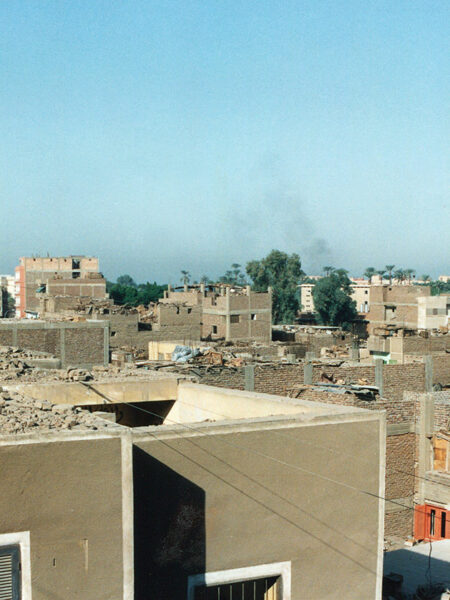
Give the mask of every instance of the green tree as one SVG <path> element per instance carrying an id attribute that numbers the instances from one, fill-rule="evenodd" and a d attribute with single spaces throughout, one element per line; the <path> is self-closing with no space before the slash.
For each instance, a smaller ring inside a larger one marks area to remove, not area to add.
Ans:
<path id="1" fill-rule="evenodd" d="M 431 281 L 431 279 L 430 275 L 426 274 L 425 274 L 421 276 L 422 281 L 426 283 L 430 281 Z"/>
<path id="2" fill-rule="evenodd" d="M 323 272 L 324 270 L 326 276 L 328 276 L 333 270 L 334 272 L 334 267 L 330 266 L 324 266 L 323 268 Z"/>
<path id="3" fill-rule="evenodd" d="M 137 287 L 137 285 L 131 276 L 127 274 L 126 274 L 119 276 L 116 281 L 117 284 L 125 286 Z"/>
<path id="4" fill-rule="evenodd" d="M 247 273 L 253 282 L 252 289 L 259 292 L 266 292 L 269 286 L 272 288 L 272 315 L 273 323 L 277 324 L 282 323 L 292 323 L 297 315 L 300 306 L 299 302 L 298 285 L 301 278 L 304 274 L 301 268 L 301 263 L 299 255 L 294 253 L 290 255 L 278 250 L 272 250 L 266 257 L 260 260 L 254 260 L 247 263 L 246 268 Z"/>
<path id="5" fill-rule="evenodd" d="M 219 282 L 233 285 L 237 285 L 242 286 L 246 284 L 245 274 L 241 270 L 241 265 L 237 263 L 233 263 L 231 266 L 231 269 L 227 270 L 225 274 L 219 278 Z"/>
<path id="6" fill-rule="evenodd" d="M 398 268 L 394 273 L 394 278 L 398 281 L 396 282 L 401 282 L 405 280 L 406 278 L 404 270 L 402 268 Z"/>
<path id="7" fill-rule="evenodd" d="M 391 286 L 392 282 L 392 274 L 395 267 L 395 265 L 386 265 L 385 268 L 388 273 L 389 277 L 389 283 Z"/>
<path id="8" fill-rule="evenodd" d="M 383 280 L 383 278 L 386 273 L 387 272 L 383 269 L 379 269 L 381 270 L 377 270 L 376 273 L 380 276 L 381 280 L 382 282 Z"/>
<path id="9" fill-rule="evenodd" d="M 318 322 L 325 325 L 339 326 L 345 329 L 350 329 L 352 321 L 357 317 L 356 302 L 350 298 L 351 283 L 347 276 L 334 271 L 317 282 L 313 289 L 313 297 L 315 309 L 318 315 Z"/>
<path id="10" fill-rule="evenodd" d="M 369 267 L 365 269 L 364 276 L 368 278 L 369 283 L 371 284 L 373 275 L 375 275 L 376 271 L 377 270 L 373 267 Z"/>

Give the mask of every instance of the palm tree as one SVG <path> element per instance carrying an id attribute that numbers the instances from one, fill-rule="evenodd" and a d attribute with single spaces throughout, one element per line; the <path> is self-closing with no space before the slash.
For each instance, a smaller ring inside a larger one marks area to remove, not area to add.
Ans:
<path id="1" fill-rule="evenodd" d="M 335 271 L 334 270 L 334 267 L 330 266 L 326 266 L 324 267 L 323 268 L 324 273 L 325 271 L 326 276 L 329 276 L 331 272 Z"/>
<path id="2" fill-rule="evenodd" d="M 405 277 L 405 273 L 403 269 L 399 268 L 394 273 L 394 278 L 398 281 L 396 282 L 400 282 L 404 281 Z"/>
<path id="3" fill-rule="evenodd" d="M 391 286 L 392 282 L 392 274 L 393 270 L 395 267 L 395 265 L 386 265 L 385 268 L 387 272 L 388 270 L 389 278 L 389 283 Z"/>
<path id="4" fill-rule="evenodd" d="M 431 281 L 431 279 L 430 275 L 425 274 L 421 276 L 422 281 L 426 283 L 427 282 Z"/>
<path id="5" fill-rule="evenodd" d="M 377 272 L 376 271 L 374 267 L 369 267 L 365 270 L 364 274 L 368 279 L 368 280 L 371 285 L 373 275 Z"/>
<path id="6" fill-rule="evenodd" d="M 200 282 L 204 284 L 208 284 L 210 281 L 209 277 L 206 275 L 202 275 L 201 280 L 200 278 Z"/>
<path id="7" fill-rule="evenodd" d="M 407 277 L 408 283 L 411 283 L 411 279 L 416 270 L 409 268 L 407 269 L 405 269 L 404 272 L 405 276 Z"/>
<path id="8" fill-rule="evenodd" d="M 181 270 L 181 274 L 182 274 L 181 280 L 184 285 L 187 285 L 189 282 L 191 277 L 189 272 L 185 270 Z"/>
<path id="9" fill-rule="evenodd" d="M 386 272 L 384 269 L 379 269 L 381 270 L 377 270 L 376 273 L 380 276 L 381 280 L 382 283 L 383 279 L 383 278 Z"/>

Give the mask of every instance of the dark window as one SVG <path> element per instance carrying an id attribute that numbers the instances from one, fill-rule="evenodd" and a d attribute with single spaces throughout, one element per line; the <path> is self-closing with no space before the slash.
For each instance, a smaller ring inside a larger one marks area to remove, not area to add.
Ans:
<path id="1" fill-rule="evenodd" d="M 256 314 L 251 314 L 251 320 L 256 320 Z"/>
<path id="2" fill-rule="evenodd" d="M 78 259 L 72 259 L 72 269 L 80 269 L 80 260 Z"/>
<path id="3" fill-rule="evenodd" d="M 240 315 L 231 315 L 230 318 L 230 323 L 239 323 L 240 319 Z"/>
<path id="4" fill-rule="evenodd" d="M 216 325 L 213 325 L 212 328 L 212 332 L 213 334 L 217 334 L 217 329 L 218 329 Z"/>
<path id="5" fill-rule="evenodd" d="M 195 589 L 194 600 L 279 600 L 281 587 L 279 577 L 271 577 L 253 580 L 243 581 L 210 586 L 200 586 Z"/>
<path id="6" fill-rule="evenodd" d="M 75 279 L 80 277 L 80 272 L 72 272 L 72 278 Z"/>
<path id="7" fill-rule="evenodd" d="M 18 546 L 6 546 L 4 547 L 0 547 L 0 599 L 5 600 L 20 600 L 21 596 L 20 583 L 20 551 Z"/>
<path id="8" fill-rule="evenodd" d="M 430 513 L 430 536 L 433 536 L 435 533 L 435 514 L 436 512 L 433 508 Z"/>
<path id="9" fill-rule="evenodd" d="M 435 315 L 439 314 L 438 313 L 438 309 L 437 308 L 433 308 L 432 310 L 432 314 Z"/>
<path id="10" fill-rule="evenodd" d="M 446 518 L 447 514 L 446 511 L 442 511 L 441 514 L 441 538 L 446 538 Z"/>
<path id="11" fill-rule="evenodd" d="M 192 309 L 190 308 L 189 309 L 188 307 L 187 312 L 189 315 L 192 311 Z"/>

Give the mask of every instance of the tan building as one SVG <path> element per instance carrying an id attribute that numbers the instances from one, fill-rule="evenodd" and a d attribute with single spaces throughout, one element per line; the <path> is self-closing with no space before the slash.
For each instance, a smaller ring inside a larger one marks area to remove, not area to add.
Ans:
<path id="1" fill-rule="evenodd" d="M 37 384 L 21 388 L 22 393 L 41 402 L 49 397 L 58 404 L 53 414 L 64 413 L 64 403 L 103 412 L 106 406 L 121 423 L 95 430 L 58 428 L 14 434 L 0 433 L 0 556 L 5 564 L 0 585 L 22 590 L 20 600 L 108 600 L 196 600 L 215 597 L 251 600 L 321 600 L 331 595 L 349 600 L 380 599 L 382 584 L 385 451 L 385 417 L 382 412 L 206 386 L 169 379 L 152 381 L 100 383 L 87 387 L 68 384 Z"/>
<path id="2" fill-rule="evenodd" d="M 418 329 L 431 329 L 448 328 L 450 313 L 450 295 L 444 294 L 439 296 L 419 297 L 418 300 Z"/>
<path id="3" fill-rule="evenodd" d="M 201 307 L 201 339 L 217 340 L 222 339 L 228 341 L 251 340 L 265 342 L 271 342 L 272 318 L 272 294 L 270 290 L 266 293 L 251 292 L 250 286 L 241 288 L 222 285 L 214 286 L 208 290 L 203 286 L 189 289 L 186 285 L 182 291 L 174 291 L 169 287 L 160 303 L 161 307 L 165 304 L 185 305 L 185 307 Z M 190 339 L 197 339 L 193 335 Z"/>
<path id="4" fill-rule="evenodd" d="M 38 288 L 47 284 L 49 280 L 56 277 L 69 280 L 82 279 L 87 279 L 91 273 L 99 273 L 99 263 L 98 258 L 82 256 L 71 256 L 67 257 L 21 257 L 19 265 L 15 268 L 16 287 L 15 291 L 16 315 L 19 319 L 26 316 L 26 311 L 35 312 L 39 312 L 39 299 L 36 293 Z"/>
<path id="5" fill-rule="evenodd" d="M 357 311 L 362 314 L 369 312 L 369 301 L 371 285 L 363 279 L 353 279 L 351 285 L 351 297 L 356 303 Z M 300 296 L 301 312 L 314 313 L 315 311 L 313 295 L 313 291 L 315 284 L 311 283 L 299 284 L 300 292 Z"/>
<path id="6" fill-rule="evenodd" d="M 376 327 L 391 325 L 408 329 L 417 329 L 418 325 L 418 298 L 430 296 L 431 292 L 429 286 L 401 285 L 375 285 L 370 287 L 369 300 L 369 311 L 365 317 L 369 322 L 368 331 L 370 335 Z"/>
<path id="7" fill-rule="evenodd" d="M 300 298 L 301 310 L 302 312 L 311 313 L 315 312 L 313 296 L 312 295 L 313 289 L 315 284 L 307 284 L 299 284 L 300 292 Z"/>

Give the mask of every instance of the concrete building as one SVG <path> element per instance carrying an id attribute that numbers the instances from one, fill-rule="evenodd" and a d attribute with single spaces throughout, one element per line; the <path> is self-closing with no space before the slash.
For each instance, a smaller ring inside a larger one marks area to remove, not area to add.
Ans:
<path id="1" fill-rule="evenodd" d="M 174 380 L 91 385 L 63 384 L 22 386 L 22 393 L 42 401 L 45 397 L 102 411 L 107 405 L 119 416 L 126 405 L 132 411 L 129 423 L 98 431 L 53 431 L 0 436 L 0 486 L 0 555 L 10 559 L 4 580 L 22 585 L 21 600 L 59 598 L 66 600 L 142 600 L 151 596 L 159 600 L 196 600 L 213 597 L 261 600 L 322 599 L 328 597 L 381 599 L 384 496 L 384 415 L 372 411 L 211 387 Z M 134 424 L 130 421 L 133 413 L 144 415 Z"/>
<path id="2" fill-rule="evenodd" d="M 369 321 L 368 329 L 369 335 L 373 332 L 375 328 L 387 325 L 392 325 L 409 329 L 417 329 L 418 325 L 418 312 L 419 298 L 424 297 L 429 297 L 431 293 L 429 286 L 401 285 L 387 285 L 377 286 L 370 286 L 369 303 L 369 311 L 365 318 Z"/>
<path id="3" fill-rule="evenodd" d="M 99 269 L 99 265 L 98 258 L 82 256 L 71 256 L 67 257 L 21 257 L 19 264 L 15 270 L 15 289 L 16 317 L 21 318 L 25 318 L 27 310 L 33 312 L 38 312 L 39 308 L 39 299 L 36 293 L 38 288 L 42 286 L 46 286 L 49 280 L 55 277 L 69 280 L 82 279 L 87 279 L 91 273 L 98 273 Z"/>
<path id="4" fill-rule="evenodd" d="M 357 311 L 362 314 L 369 312 L 369 301 L 371 284 L 363 279 L 359 279 L 351 278 L 351 291 L 352 289 L 351 297 L 356 303 Z M 311 283 L 304 284 L 300 284 L 300 300 L 302 312 L 313 313 L 315 312 L 314 302 L 312 294 L 315 284 Z"/>
<path id="5" fill-rule="evenodd" d="M 391 326 L 375 328 L 369 337 L 367 343 L 367 348 L 370 354 L 373 359 L 380 358 L 385 362 L 404 364 L 413 362 L 418 360 L 422 357 L 430 355 L 445 355 L 446 352 L 450 352 L 450 335 L 431 335 L 427 332 L 417 336 L 417 330 L 408 330 L 398 327 Z"/>
<path id="6" fill-rule="evenodd" d="M 249 340 L 264 342 L 271 342 L 272 294 L 270 288 L 267 293 L 259 293 L 251 291 L 250 286 L 241 288 L 222 285 L 218 286 L 212 286 L 207 291 L 204 285 L 190 289 L 186 285 L 181 292 L 169 289 L 159 304 L 174 304 L 179 307 L 184 304 L 187 308 L 200 307 L 201 323 L 201 339 L 234 341 Z M 190 339 L 197 339 L 193 334 Z"/>
<path id="7" fill-rule="evenodd" d="M 450 295 L 444 294 L 438 296 L 420 297 L 418 299 L 418 329 L 431 329 L 448 328 L 450 316 Z"/>

